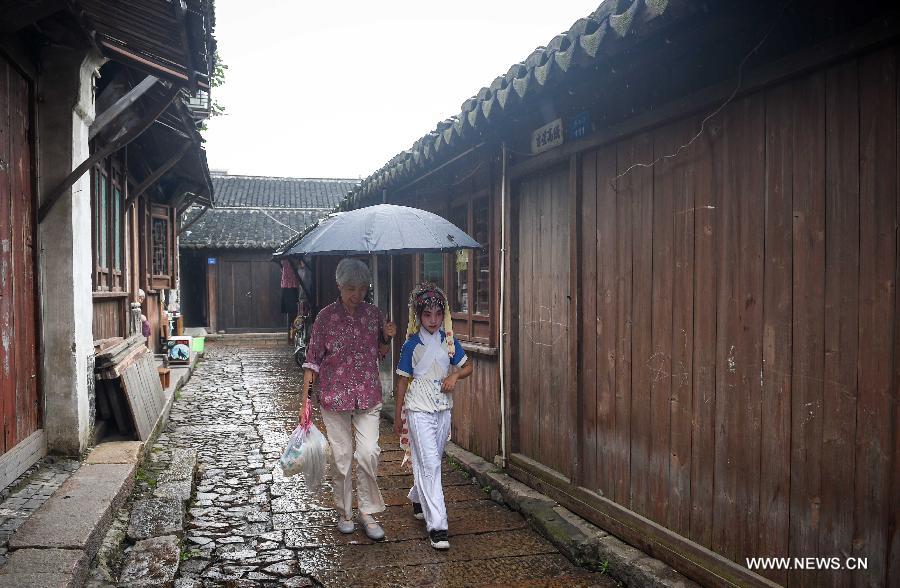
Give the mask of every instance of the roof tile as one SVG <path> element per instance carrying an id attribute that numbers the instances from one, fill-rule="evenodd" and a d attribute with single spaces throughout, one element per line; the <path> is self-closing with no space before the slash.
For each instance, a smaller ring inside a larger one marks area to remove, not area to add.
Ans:
<path id="1" fill-rule="evenodd" d="M 215 208 L 228 208 L 259 207 L 283 209 L 300 208 L 311 208 L 332 209 L 345 197 L 350 190 L 359 184 L 359 180 L 249 176 L 218 174 L 212 174 Z"/>

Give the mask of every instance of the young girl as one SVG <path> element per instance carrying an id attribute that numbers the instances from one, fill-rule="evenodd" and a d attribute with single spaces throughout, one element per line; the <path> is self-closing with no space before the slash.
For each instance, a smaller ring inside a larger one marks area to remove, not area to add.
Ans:
<path id="1" fill-rule="evenodd" d="M 449 549 L 448 524 L 441 479 L 441 460 L 450 429 L 452 398 L 451 394 L 457 381 L 468 377 L 473 371 L 459 342 L 454 339 L 446 295 L 433 284 L 423 283 L 415 288 L 410 296 L 408 338 L 402 348 L 396 373 L 401 376 L 398 382 L 396 402 L 395 431 L 401 434 L 405 409 L 413 464 L 414 482 L 408 496 L 412 503 L 416 519 L 424 516 L 432 548 Z M 458 368 L 448 375 L 450 364 Z"/>

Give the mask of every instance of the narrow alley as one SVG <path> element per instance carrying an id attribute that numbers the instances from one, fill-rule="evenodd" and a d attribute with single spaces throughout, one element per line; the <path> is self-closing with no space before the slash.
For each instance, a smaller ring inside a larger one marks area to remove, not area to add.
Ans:
<path id="1" fill-rule="evenodd" d="M 168 426 L 151 449 L 133 490 L 136 500 L 152 492 L 158 477 L 176 450 L 197 450 L 198 474 L 195 493 L 184 521 L 185 534 L 177 586 L 251 586 L 470 585 L 615 586 L 612 578 L 575 567 L 547 541 L 529 529 L 521 515 L 497 503 L 445 459 L 444 482 L 450 520 L 451 550 L 440 553 L 429 546 L 423 522 L 414 518 L 406 497 L 412 474 L 400 468 L 402 453 L 389 423 L 382 422 L 380 483 L 388 508 L 379 518 L 386 532 L 386 541 L 372 545 L 359 528 L 352 536 L 337 533 L 329 483 L 318 494 L 307 491 L 301 477 L 284 479 L 277 462 L 296 421 L 299 403 L 298 386 L 300 374 L 287 347 L 213 344 L 175 401 Z"/>

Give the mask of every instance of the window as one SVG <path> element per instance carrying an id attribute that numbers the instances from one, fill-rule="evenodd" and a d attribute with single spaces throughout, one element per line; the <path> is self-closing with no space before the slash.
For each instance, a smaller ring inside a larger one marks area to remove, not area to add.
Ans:
<path id="1" fill-rule="evenodd" d="M 475 314 L 486 316 L 490 314 L 490 246 L 489 202 L 487 196 L 472 200 L 472 221 L 470 235 L 481 244 L 481 249 L 475 250 L 472 254 L 474 258 L 473 268 L 474 278 L 475 306 L 474 310 Z"/>
<path id="2" fill-rule="evenodd" d="M 152 217 L 152 271 L 154 276 L 161 276 L 168 275 L 169 271 L 168 246 L 168 220 L 164 218 Z"/>
<path id="3" fill-rule="evenodd" d="M 482 343 L 488 343 L 492 340 L 491 307 L 493 301 L 491 275 L 491 222 L 492 214 L 490 197 L 487 193 L 481 192 L 476 195 L 457 200 L 445 211 L 447 218 L 481 244 L 481 249 L 465 250 L 450 254 L 424 254 L 419 256 L 417 280 L 433 280 L 440 286 L 447 284 L 446 290 L 453 311 L 454 329 L 462 338 Z"/>
<path id="4" fill-rule="evenodd" d="M 92 215 L 92 235 L 94 268 L 93 277 L 93 290 L 98 291 L 124 291 L 124 245 L 125 241 L 123 216 L 124 200 L 123 188 L 124 180 L 121 161 L 115 157 L 109 157 L 100 162 L 91 169 Z"/>
<path id="5" fill-rule="evenodd" d="M 451 276 L 451 291 L 449 292 L 451 308 L 456 312 L 468 313 L 469 309 L 468 284 L 468 262 L 471 252 L 463 249 L 452 256 L 450 272 Z M 458 227 L 464 230 L 468 227 L 468 204 L 463 204 L 452 207 L 449 220 Z"/>
<path id="6" fill-rule="evenodd" d="M 149 221 L 148 264 L 150 272 L 150 290 L 173 288 L 175 282 L 174 253 L 173 248 L 174 240 L 172 216 L 172 208 L 167 206 L 152 205 Z"/>
<path id="7" fill-rule="evenodd" d="M 444 281 L 443 276 L 443 254 L 439 253 L 425 253 L 420 256 L 420 268 L 419 273 L 420 277 L 420 281 L 427 281 L 435 283 L 439 287 L 443 289 Z"/>

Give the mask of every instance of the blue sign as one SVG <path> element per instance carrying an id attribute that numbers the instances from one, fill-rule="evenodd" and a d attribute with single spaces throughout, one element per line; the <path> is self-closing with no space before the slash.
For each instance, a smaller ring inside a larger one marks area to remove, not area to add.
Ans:
<path id="1" fill-rule="evenodd" d="M 209 257 L 207 261 L 208 265 L 216 265 L 217 261 L 217 259 L 213 257 Z"/>
<path id="2" fill-rule="evenodd" d="M 570 135 L 574 140 L 585 136 L 590 132 L 590 116 L 588 111 L 584 111 L 575 116 L 571 123 L 570 130 Z"/>

